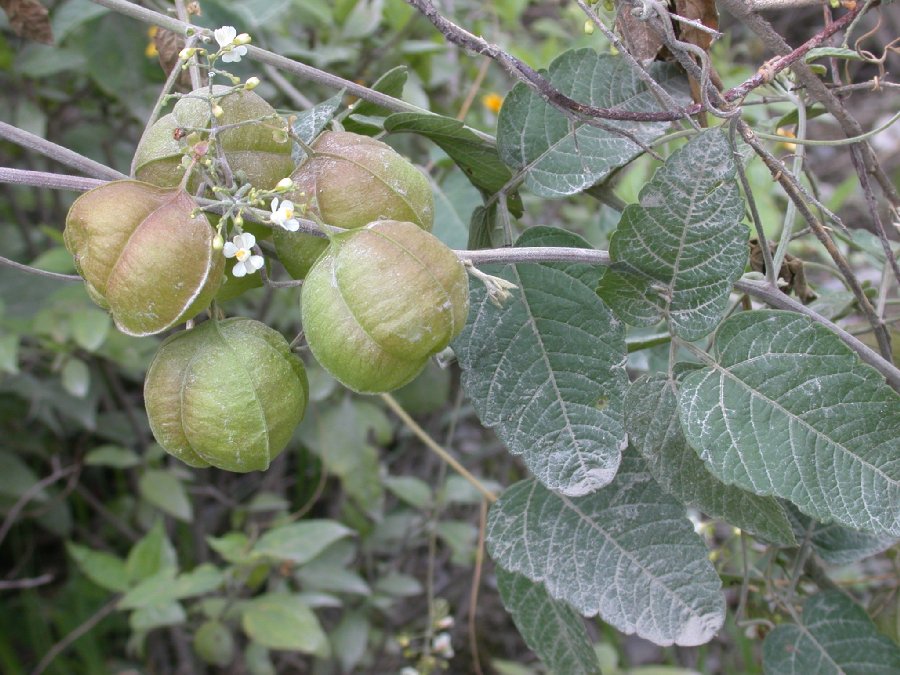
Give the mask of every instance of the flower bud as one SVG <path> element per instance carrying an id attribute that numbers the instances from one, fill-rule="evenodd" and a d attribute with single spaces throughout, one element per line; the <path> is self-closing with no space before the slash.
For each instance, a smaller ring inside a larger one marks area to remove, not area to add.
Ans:
<path id="1" fill-rule="evenodd" d="M 254 76 L 249 78 L 248 78 L 244 84 L 244 88 L 247 90 L 251 90 L 256 88 L 260 83 L 260 79 Z"/>
<path id="2" fill-rule="evenodd" d="M 123 180 L 108 183 L 83 194 L 74 202 L 67 215 L 64 239 L 67 248 L 73 256 L 78 273 L 86 280 L 91 297 L 100 297 L 108 307 L 118 328 L 126 334 L 139 336 L 158 333 L 195 316 L 209 305 L 221 283 L 224 266 L 223 256 L 213 250 L 215 232 L 204 215 L 195 211 L 196 204 L 185 191 L 165 190 L 139 181 Z"/>
<path id="3" fill-rule="evenodd" d="M 253 186 L 268 190 L 293 169 L 294 163 L 291 154 L 292 145 L 286 135 L 280 140 L 275 139 L 271 132 L 272 121 L 244 124 L 239 123 L 274 115 L 274 109 L 254 92 L 241 90 L 229 92 L 230 88 L 217 85 L 213 87 L 213 96 L 223 96 L 214 103 L 222 112 L 217 118 L 219 126 L 233 126 L 218 133 L 216 137 L 234 173 L 242 172 Z M 187 139 L 178 140 L 176 130 L 186 128 L 207 128 L 210 123 L 209 89 L 204 87 L 192 93 L 192 97 L 181 98 L 170 113 L 160 118 L 150 129 L 135 153 L 135 174 L 137 178 L 163 187 L 174 187 L 180 184 L 184 174 L 180 165 Z M 199 177 L 193 176 L 188 183 L 188 190 L 194 192 L 199 185 Z M 209 135 L 204 132 L 201 137 L 205 138 Z"/>
<path id="4" fill-rule="evenodd" d="M 198 51 L 197 48 L 183 48 L 179 53 L 179 59 L 183 61 L 189 60 Z"/>
<path id="5" fill-rule="evenodd" d="M 237 35 L 233 41 L 233 44 L 237 46 L 249 44 L 252 40 L 251 36 L 247 33 L 242 33 Z"/>
<path id="6" fill-rule="evenodd" d="M 380 218 L 411 222 L 428 231 L 432 228 L 434 217 L 434 203 L 430 184 L 424 174 L 385 143 L 363 136 L 347 132 L 324 132 L 311 145 L 314 155 L 296 169 L 292 175 L 294 190 L 285 196 L 300 207 L 306 205 L 309 211 L 328 225 L 347 229 L 360 228 Z M 303 278 L 314 260 L 323 252 L 327 244 L 325 240 L 306 234 L 276 232 L 273 238 L 279 258 L 293 278 Z"/>
<path id="7" fill-rule="evenodd" d="M 276 185 L 274 189 L 283 191 L 288 190 L 292 188 L 294 184 L 290 177 L 282 178 Z"/>
<path id="8" fill-rule="evenodd" d="M 212 115 L 218 119 L 224 115 L 224 109 L 219 105 L 217 104 L 212 106 Z"/>
<path id="9" fill-rule="evenodd" d="M 349 389 L 364 393 L 386 392 L 402 386 L 420 372 L 430 356 L 444 349 L 463 329 L 468 311 L 468 278 L 465 269 L 454 253 L 431 234 L 408 222 L 383 220 L 333 237 L 326 251 L 310 270 L 302 288 L 302 322 L 310 349 L 321 365 Z"/>
<path id="10" fill-rule="evenodd" d="M 165 450 L 193 467 L 214 466 L 228 471 L 243 472 L 266 469 L 271 461 L 283 450 L 303 416 L 308 399 L 308 383 L 303 366 L 281 334 L 254 320 L 238 317 L 221 321 L 209 320 L 190 330 L 177 333 L 162 343 L 147 373 L 144 389 L 145 404 L 153 436 Z"/>

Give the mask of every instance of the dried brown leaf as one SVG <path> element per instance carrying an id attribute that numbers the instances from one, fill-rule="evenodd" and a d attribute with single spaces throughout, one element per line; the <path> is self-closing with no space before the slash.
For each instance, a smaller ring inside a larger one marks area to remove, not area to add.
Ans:
<path id="1" fill-rule="evenodd" d="M 626 0 L 616 0 L 616 26 L 629 53 L 639 61 L 645 62 L 654 60 L 662 47 L 663 42 L 660 36 L 650 27 L 646 21 L 641 21 L 631 13 L 633 7 L 632 3 Z"/>
<path id="2" fill-rule="evenodd" d="M 36 0 L 0 0 L 0 6 L 6 13 L 10 26 L 15 34 L 24 38 L 45 44 L 53 44 L 54 40 L 47 9 Z"/>
<path id="3" fill-rule="evenodd" d="M 675 0 L 676 13 L 685 18 L 695 20 L 712 29 L 718 30 L 718 13 L 716 7 L 715 0 Z M 679 23 L 680 40 L 696 45 L 705 51 L 709 51 L 713 35 L 683 23 Z"/>

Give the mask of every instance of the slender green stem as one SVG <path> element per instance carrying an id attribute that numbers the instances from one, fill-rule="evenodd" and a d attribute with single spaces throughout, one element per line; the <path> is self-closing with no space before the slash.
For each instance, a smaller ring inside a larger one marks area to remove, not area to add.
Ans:
<path id="1" fill-rule="evenodd" d="M 491 503 L 497 501 L 497 496 L 492 492 L 454 457 L 434 440 L 399 404 L 390 394 L 385 393 L 380 395 L 388 406 L 415 435 L 430 449 L 465 479 Z"/>
<path id="2" fill-rule="evenodd" d="M 900 112 L 896 112 L 887 122 L 876 128 L 857 136 L 843 138 L 830 140 L 816 140 L 803 138 L 799 132 L 796 139 L 777 135 L 754 131 L 755 135 L 760 138 L 785 143 L 789 142 L 801 146 L 838 146 L 849 145 L 863 141 L 873 137 L 888 129 L 900 119 Z"/>

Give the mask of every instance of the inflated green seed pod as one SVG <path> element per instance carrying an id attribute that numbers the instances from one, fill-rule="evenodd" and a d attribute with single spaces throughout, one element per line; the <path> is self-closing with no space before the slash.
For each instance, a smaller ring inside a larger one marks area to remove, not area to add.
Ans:
<path id="1" fill-rule="evenodd" d="M 196 204 L 185 191 L 166 190 L 140 181 L 123 180 L 111 182 L 84 193 L 74 202 L 67 215 L 64 241 L 74 260 L 76 269 L 85 280 L 89 295 L 101 306 L 110 310 L 117 327 L 126 334 L 140 336 L 158 333 L 195 316 L 209 305 L 223 279 L 224 258 L 221 252 L 213 250 L 214 231 L 203 213 L 195 213 Z"/>
<path id="2" fill-rule="evenodd" d="M 468 311 L 468 278 L 465 269 L 454 253 L 434 236 L 409 222 L 386 220 L 334 236 L 328 248 L 311 269 L 302 287 L 302 323 L 311 351 L 321 365 L 345 386 L 361 393 L 385 392 L 402 386 L 420 372 L 430 356 L 442 350 L 462 331 Z"/>
<path id="3" fill-rule="evenodd" d="M 295 170 L 292 176 L 294 188 L 284 196 L 298 207 L 304 205 L 329 225 L 346 229 L 360 228 L 376 220 L 394 220 L 411 222 L 427 231 L 431 231 L 434 219 L 434 203 L 430 184 L 422 172 L 385 143 L 368 137 L 347 132 L 323 132 L 312 144 L 314 155 Z M 293 278 L 304 278 L 316 258 L 327 248 L 327 241 L 304 233 L 290 233 L 275 227 L 273 238 L 279 258 Z"/>
<path id="4" fill-rule="evenodd" d="M 162 343 L 147 373 L 144 389 L 145 405 L 153 435 L 165 450 L 191 466 L 200 467 L 214 466 L 228 471 L 243 472 L 266 469 L 270 463 L 285 447 L 303 416 L 308 399 L 308 383 L 302 363 L 292 352 L 281 334 L 257 321 L 237 317 L 221 321 L 209 320 L 190 330 L 175 334 Z"/>
<path id="5" fill-rule="evenodd" d="M 218 126 L 239 125 L 224 130 L 217 135 L 217 141 L 221 146 L 233 173 L 243 172 L 248 182 L 257 188 L 270 189 L 280 180 L 290 175 L 295 165 L 291 156 L 292 143 L 274 118 L 247 124 L 240 123 L 275 115 L 275 111 L 264 99 L 250 91 L 237 90 L 217 100 L 224 113 L 217 119 Z M 183 160 L 186 138 L 195 129 L 209 128 L 210 110 L 208 88 L 203 88 L 178 101 L 170 113 L 162 117 L 152 126 L 137 149 L 135 156 L 135 174 L 138 179 L 163 187 L 179 186 L 184 176 Z M 187 187 L 193 192 L 198 186 L 198 179 L 192 176 Z M 218 85 L 213 88 L 214 95 L 220 95 L 230 88 Z"/>

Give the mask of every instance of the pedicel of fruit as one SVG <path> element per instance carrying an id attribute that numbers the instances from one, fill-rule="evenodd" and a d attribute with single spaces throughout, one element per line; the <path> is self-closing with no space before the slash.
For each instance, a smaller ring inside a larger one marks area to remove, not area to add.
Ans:
<path id="1" fill-rule="evenodd" d="M 145 405 L 153 436 L 167 452 L 194 467 L 213 467 L 236 472 L 265 470 L 273 459 L 284 449 L 302 418 L 308 401 L 308 383 L 304 367 L 281 334 L 261 323 L 247 318 L 236 317 L 224 320 L 209 320 L 189 330 L 175 334 L 162 343 L 147 373 L 144 389 Z"/>
<path id="2" fill-rule="evenodd" d="M 464 266 L 453 252 L 434 236 L 410 222 L 383 220 L 332 237 L 325 252 L 311 269 L 302 287 L 302 322 L 309 347 L 319 363 L 344 385 L 357 392 L 374 393 L 391 391 L 412 380 L 424 367 L 429 357 L 443 350 L 463 329 L 468 311 L 468 277 Z"/>
<path id="3" fill-rule="evenodd" d="M 347 132 L 326 131 L 317 137 L 310 148 L 314 154 L 299 166 L 292 175 L 293 189 L 284 195 L 298 208 L 306 207 L 307 213 L 331 226 L 346 229 L 359 228 L 377 220 L 394 220 L 410 222 L 430 233 L 434 219 L 434 203 L 430 184 L 423 173 L 387 144 L 369 137 Z M 316 258 L 327 248 L 327 241 L 309 234 L 280 231 L 277 227 L 272 234 L 279 258 L 292 277 L 299 279 L 305 277 Z"/>
<path id="4" fill-rule="evenodd" d="M 74 202 L 67 215 L 64 239 L 66 247 L 73 256 L 77 271 L 84 279 L 90 296 L 102 307 L 110 311 L 117 327 L 126 334 L 140 336 L 158 333 L 195 316 L 210 304 L 223 280 L 224 258 L 213 246 L 216 233 L 205 216 L 197 211 L 195 203 L 185 191 L 163 189 L 140 181 L 124 180 L 108 183 L 84 193 Z"/>

